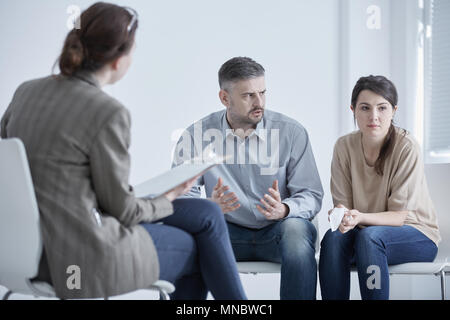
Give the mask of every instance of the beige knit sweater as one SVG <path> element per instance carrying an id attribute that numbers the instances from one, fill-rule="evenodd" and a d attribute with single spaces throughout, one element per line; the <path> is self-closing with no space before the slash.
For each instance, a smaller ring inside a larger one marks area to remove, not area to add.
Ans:
<path id="1" fill-rule="evenodd" d="M 373 213 L 389 211 L 409 211 L 405 221 L 405 225 L 410 225 L 423 233 L 437 245 L 441 239 L 438 228 L 434 206 L 430 198 L 424 172 L 424 167 L 420 147 L 413 137 L 408 134 L 404 136 L 399 128 L 396 128 L 396 141 L 392 153 L 386 158 L 383 177 L 377 174 L 374 167 L 368 165 L 365 159 L 362 146 L 362 134 L 359 130 L 339 138 L 335 145 L 331 169 L 331 189 L 334 205 L 341 204 L 350 209 L 356 209 L 364 213 Z"/>

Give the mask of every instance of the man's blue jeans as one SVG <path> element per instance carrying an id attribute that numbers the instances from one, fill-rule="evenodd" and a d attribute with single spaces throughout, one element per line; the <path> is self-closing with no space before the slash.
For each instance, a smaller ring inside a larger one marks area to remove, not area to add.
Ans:
<path id="1" fill-rule="evenodd" d="M 410 262 L 431 262 L 435 259 L 437 252 L 437 247 L 435 243 L 414 227 L 405 225 L 400 227 L 384 226 L 371 226 L 361 229 L 357 227 L 343 234 L 338 230 L 334 232 L 328 230 L 321 243 L 319 266 L 319 276 L 322 299 L 349 299 L 350 291 L 350 269 L 352 264 L 356 264 L 358 273 L 360 290 L 362 299 L 389 299 L 389 280 L 388 265 L 400 264 Z"/>
<path id="2" fill-rule="evenodd" d="M 280 299 L 300 299 L 304 300 L 309 299 L 316 299 L 317 272 L 317 266 L 315 258 L 315 244 L 317 232 L 314 226 L 310 221 L 300 218 L 289 218 L 281 220 L 261 229 L 251 229 L 228 223 L 228 228 L 232 245 L 237 261 L 268 261 L 281 263 L 281 272 Z"/>
<path id="3" fill-rule="evenodd" d="M 225 300 L 246 299 L 237 269 L 236 263 L 230 242 L 225 220 L 220 207 L 211 201 L 203 199 L 178 199 L 173 202 L 175 213 L 159 221 L 164 224 L 141 224 L 150 234 L 157 250 L 160 268 L 160 279 L 173 282 L 177 290 L 171 295 L 171 299 L 206 299 L 208 290 L 210 290 L 215 299 Z"/>

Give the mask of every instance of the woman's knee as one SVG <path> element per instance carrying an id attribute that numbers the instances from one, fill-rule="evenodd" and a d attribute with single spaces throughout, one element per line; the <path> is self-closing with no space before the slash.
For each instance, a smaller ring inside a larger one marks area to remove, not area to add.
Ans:
<path id="1" fill-rule="evenodd" d="M 344 241 L 345 234 L 343 234 L 339 231 L 335 231 L 333 232 L 330 228 L 325 234 L 321 241 L 321 248 L 327 248 L 340 247 Z"/>
<path id="2" fill-rule="evenodd" d="M 173 202 L 175 209 L 183 209 L 184 212 L 188 212 L 197 216 L 204 216 L 208 217 L 212 219 L 217 218 L 223 218 L 223 214 L 221 210 L 219 205 L 214 202 L 210 200 L 199 198 L 180 198 L 182 199 L 177 199 Z"/>
<path id="3" fill-rule="evenodd" d="M 195 208 L 195 215 L 201 220 L 203 224 L 205 224 L 209 227 L 213 227 L 226 228 L 226 224 L 224 216 L 221 209 L 219 205 L 212 201 L 205 199 L 196 199 Z"/>
<path id="4" fill-rule="evenodd" d="M 162 224 L 157 224 L 149 223 L 147 224 L 141 224 L 147 231 L 150 235 L 157 251 L 165 252 L 178 251 L 185 252 L 189 255 L 196 255 L 196 245 L 195 240 L 191 234 L 179 228 L 173 226 Z"/>
<path id="5" fill-rule="evenodd" d="M 320 253 L 321 257 L 329 256 L 332 257 L 336 257 L 347 254 L 351 253 L 353 244 L 351 231 L 342 234 L 339 230 L 333 231 L 330 228 L 326 233 L 322 239 L 320 247 Z"/>
<path id="6" fill-rule="evenodd" d="M 328 246 L 328 245 L 333 243 L 332 239 L 334 238 L 334 235 L 331 229 L 328 229 L 328 230 L 323 237 L 321 241 L 321 246 Z"/>
<path id="7" fill-rule="evenodd" d="M 367 247 L 374 246 L 383 246 L 384 248 L 384 243 L 383 239 L 384 237 L 384 233 L 382 228 L 377 226 L 371 226 L 358 230 L 356 236 L 355 243 L 356 249 L 360 248 L 362 250 L 366 250 Z"/>
<path id="8" fill-rule="evenodd" d="M 203 210 L 209 214 L 216 215 L 223 217 L 223 214 L 219 205 L 214 202 L 210 200 L 204 199 L 198 199 L 203 201 L 201 201 L 201 206 Z"/>

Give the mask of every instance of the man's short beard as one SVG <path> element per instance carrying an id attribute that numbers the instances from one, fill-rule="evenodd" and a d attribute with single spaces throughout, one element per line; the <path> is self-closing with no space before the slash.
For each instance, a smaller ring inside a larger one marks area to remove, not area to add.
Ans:
<path id="1" fill-rule="evenodd" d="M 262 111 L 262 115 L 260 119 L 252 119 L 250 116 L 250 112 L 246 117 L 242 116 L 237 117 L 234 115 L 230 115 L 231 120 L 233 124 L 234 125 L 238 127 L 244 127 L 250 125 L 255 126 L 263 119 L 264 111 L 263 109 Z"/>

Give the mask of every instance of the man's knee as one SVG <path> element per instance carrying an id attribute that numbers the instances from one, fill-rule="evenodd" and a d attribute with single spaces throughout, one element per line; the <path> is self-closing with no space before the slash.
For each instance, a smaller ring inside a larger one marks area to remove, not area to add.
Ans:
<path id="1" fill-rule="evenodd" d="M 280 221 L 281 244 L 283 248 L 283 251 L 288 252 L 293 255 L 301 256 L 313 254 L 315 253 L 315 243 L 317 235 L 317 232 L 313 224 L 309 221 L 305 219 L 299 218 L 289 218 L 284 220 Z"/>

